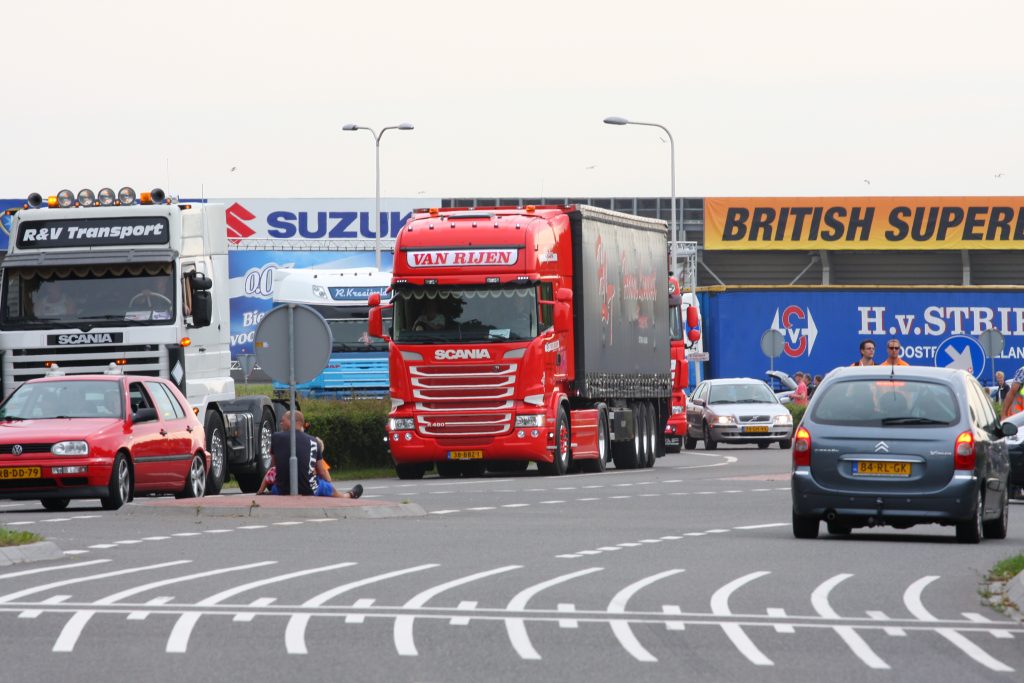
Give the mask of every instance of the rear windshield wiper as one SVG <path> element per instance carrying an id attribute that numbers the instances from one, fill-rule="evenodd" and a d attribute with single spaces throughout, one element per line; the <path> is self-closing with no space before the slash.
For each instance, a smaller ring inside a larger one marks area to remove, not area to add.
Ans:
<path id="1" fill-rule="evenodd" d="M 2 419 L 6 421 L 20 421 L 26 419 L 26 418 L 20 416 L 10 415 L 4 415 Z"/>
<path id="2" fill-rule="evenodd" d="M 939 420 L 923 417 L 914 417 L 908 416 L 906 417 L 897 417 L 883 418 L 880 422 L 884 425 L 946 425 L 949 421 Z"/>

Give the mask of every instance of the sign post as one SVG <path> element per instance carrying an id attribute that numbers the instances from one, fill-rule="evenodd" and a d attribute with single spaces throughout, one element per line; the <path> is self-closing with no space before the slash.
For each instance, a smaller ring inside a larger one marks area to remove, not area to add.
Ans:
<path id="1" fill-rule="evenodd" d="M 989 328 L 980 334 L 979 341 L 985 353 L 992 361 L 991 365 L 992 383 L 995 386 L 995 358 L 1003 352 L 1005 342 L 1004 335 L 998 330 L 994 328 Z"/>
<path id="2" fill-rule="evenodd" d="M 310 381 L 322 372 L 330 357 L 333 341 L 329 325 L 318 312 L 307 306 L 295 304 L 286 304 L 273 309 L 260 321 L 255 334 L 255 355 L 261 367 L 273 380 L 289 384 L 289 407 L 291 415 L 289 472 L 290 495 L 297 495 L 296 425 L 294 421 L 296 384 Z"/>

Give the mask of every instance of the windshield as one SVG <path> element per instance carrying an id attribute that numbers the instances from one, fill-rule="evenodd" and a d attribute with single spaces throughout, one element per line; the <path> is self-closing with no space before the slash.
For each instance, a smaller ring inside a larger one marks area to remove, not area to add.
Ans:
<path id="1" fill-rule="evenodd" d="M 120 382 L 99 380 L 65 380 L 22 384 L 0 407 L 0 420 L 8 421 L 26 419 L 83 418 L 123 418 L 123 405 Z"/>
<path id="2" fill-rule="evenodd" d="M 394 336 L 395 342 L 488 342 L 532 339 L 537 336 L 537 303 L 536 288 L 532 285 L 505 287 L 438 287 L 397 290 L 393 299 Z"/>
<path id="3" fill-rule="evenodd" d="M 778 403 L 777 398 L 765 383 L 749 383 L 730 383 L 710 385 L 708 404 L 740 403 L 769 403 L 774 404 Z"/>
<path id="4" fill-rule="evenodd" d="M 859 379 L 828 384 L 824 387 L 825 391 L 816 392 L 812 416 L 815 421 L 832 424 L 872 426 L 948 425 L 960 420 L 956 399 L 947 385 L 916 380 L 897 380 Z"/>
<path id="5" fill-rule="evenodd" d="M 670 306 L 669 311 L 669 317 L 670 339 L 676 341 L 684 339 L 685 333 L 685 327 L 683 324 L 683 313 L 684 307 L 680 305 L 676 306 Z"/>
<path id="6" fill-rule="evenodd" d="M 132 325 L 171 324 L 175 318 L 175 295 L 171 263 L 152 264 L 115 264 L 5 269 L 3 286 L 3 303 L 0 325 L 6 329 L 37 327 L 69 327 L 94 326 L 103 321 Z"/>
<path id="7" fill-rule="evenodd" d="M 368 306 L 341 306 L 317 305 L 312 307 L 323 316 L 327 322 L 332 334 L 333 342 L 332 352 L 337 353 L 364 352 L 386 352 L 389 348 L 387 342 L 382 339 L 373 338 L 368 335 Z"/>

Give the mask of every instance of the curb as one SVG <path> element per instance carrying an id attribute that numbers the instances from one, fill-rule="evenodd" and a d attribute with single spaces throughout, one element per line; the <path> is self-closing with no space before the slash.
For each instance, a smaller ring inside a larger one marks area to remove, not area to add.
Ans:
<path id="1" fill-rule="evenodd" d="M 1018 574 L 1006 584 L 1004 596 L 1012 602 L 1016 612 L 1012 615 L 1020 621 L 1024 621 L 1024 572 Z"/>
<path id="2" fill-rule="evenodd" d="M 12 546 L 0 548 L 0 566 L 33 562 L 61 559 L 65 558 L 64 552 L 53 542 L 44 541 L 20 546 Z"/>

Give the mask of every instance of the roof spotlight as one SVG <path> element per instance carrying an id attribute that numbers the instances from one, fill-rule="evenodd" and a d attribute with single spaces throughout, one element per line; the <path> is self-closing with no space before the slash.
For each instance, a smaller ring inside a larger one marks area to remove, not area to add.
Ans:
<path id="1" fill-rule="evenodd" d="M 133 205 L 136 200 L 136 192 L 130 187 L 125 186 L 118 191 L 118 199 L 122 205 Z"/>
<path id="2" fill-rule="evenodd" d="M 112 206 L 116 198 L 114 191 L 108 187 L 104 187 L 97 194 L 98 202 L 101 206 Z"/>
<path id="3" fill-rule="evenodd" d="M 94 205 L 96 200 L 94 192 L 90 189 L 81 189 L 77 195 L 78 203 L 84 207 L 90 207 Z"/>
<path id="4" fill-rule="evenodd" d="M 30 208 L 38 208 L 42 206 L 44 202 L 44 198 L 38 193 L 34 192 L 27 196 L 27 202 Z"/>
<path id="5" fill-rule="evenodd" d="M 150 193 L 151 199 L 154 204 L 161 204 L 166 200 L 166 195 L 164 191 L 160 188 L 154 188 Z"/>
<path id="6" fill-rule="evenodd" d="M 57 193 L 57 203 L 60 208 L 68 208 L 72 206 L 75 200 L 75 195 L 70 189 L 64 189 Z"/>

